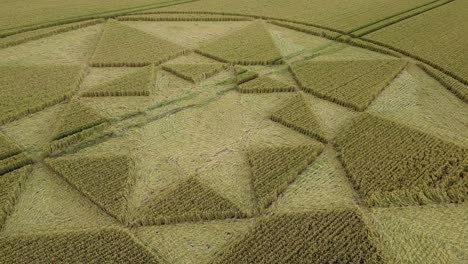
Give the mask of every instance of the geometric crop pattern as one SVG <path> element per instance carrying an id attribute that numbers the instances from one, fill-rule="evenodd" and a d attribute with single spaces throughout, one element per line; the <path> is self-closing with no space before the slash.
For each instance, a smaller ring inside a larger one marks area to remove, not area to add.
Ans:
<path id="1" fill-rule="evenodd" d="M 100 37 L 88 42 L 87 66 L 38 64 L 0 66 L 0 125 L 0 263 L 165 263 L 171 261 L 183 263 L 393 263 L 432 260 L 461 261 L 467 257 L 466 204 L 468 196 L 468 145 L 463 137 L 448 140 L 440 136 L 451 128 L 424 115 L 414 115 L 412 120 L 423 118 L 427 129 L 393 118 L 374 112 L 381 107 L 397 115 L 400 106 L 409 101 L 405 114 L 431 112 L 418 101 L 424 93 L 411 93 L 416 79 L 445 95 L 449 110 L 468 113 L 457 97 L 424 71 L 407 61 L 304 33 L 314 27 L 301 24 L 296 32 L 289 26 L 249 17 L 178 13 L 167 15 L 144 15 L 109 19 L 102 25 L 94 26 Z M 54 223 L 72 221 L 73 210 L 88 206 L 94 227 L 57 229 Z M 65 213 L 42 206 L 29 213 L 33 198 L 73 207 Z M 36 137 L 44 138 L 48 145 L 37 149 L 22 141 Z M 61 187 L 39 186 L 43 178 L 33 178 L 40 169 L 50 172 L 41 176 Z M 407 92 L 400 105 L 389 99 L 403 89 Z M 34 219 L 39 219 L 48 231 L 37 232 Z M 199 30 L 183 29 L 195 20 L 199 23 Z M 82 81 L 87 78 L 94 84 L 85 88 Z M 89 75 L 88 67 L 103 67 Z M 340 202 L 319 208 L 335 198 Z M 74 50 L 69 42 L 63 50 Z M 137 67 L 130 74 L 125 67 Z M 66 199 L 69 194 L 82 200 Z M 308 201 L 297 204 L 298 198 Z"/>

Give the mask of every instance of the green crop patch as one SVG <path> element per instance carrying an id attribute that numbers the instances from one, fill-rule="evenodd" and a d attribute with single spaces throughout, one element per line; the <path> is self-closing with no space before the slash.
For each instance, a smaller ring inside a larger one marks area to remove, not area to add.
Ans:
<path id="1" fill-rule="evenodd" d="M 248 158 L 252 173 L 252 183 L 255 195 L 258 210 L 264 209 L 277 199 L 278 195 L 284 191 L 290 183 L 294 181 L 299 174 L 315 159 L 322 149 L 311 145 L 304 146 L 299 146 L 265 147 L 253 148 L 248 151 Z"/>
<path id="2" fill-rule="evenodd" d="M 0 66 L 0 102 L 0 124 L 2 124 L 15 120 L 27 115 L 41 110 L 47 107 L 58 103 L 70 97 L 77 89 L 83 77 L 84 71 L 83 67 L 79 66 L 59 66 L 55 65 L 39 66 Z"/>
<path id="3" fill-rule="evenodd" d="M 161 63 L 183 52 L 185 48 L 147 33 L 120 23 L 112 19 L 107 22 L 101 39 L 91 60 L 91 64 L 98 67 L 119 66 L 145 66 L 154 63 Z"/>
<path id="4" fill-rule="evenodd" d="M 121 77 L 89 88 L 80 95 L 87 97 L 110 96 L 148 96 L 152 93 L 153 87 L 152 81 L 154 77 L 154 71 L 153 66 L 149 66 L 143 67 L 134 72 L 125 75 Z"/>
<path id="5" fill-rule="evenodd" d="M 277 64 L 282 62 L 281 59 L 282 57 L 278 49 L 275 45 L 269 33 L 265 27 L 261 22 L 257 22 L 228 35 L 214 40 L 200 47 L 199 51 L 206 56 L 219 60 L 237 64 L 251 65 L 256 64 Z"/>
<path id="6" fill-rule="evenodd" d="M 133 162 L 129 157 L 121 155 L 102 154 L 100 155 L 75 155 L 56 158 L 51 158 L 46 160 L 47 164 L 56 172 L 63 177 L 80 191 L 97 204 L 101 206 L 114 216 L 122 220 L 126 210 L 126 202 L 129 190 L 134 181 L 133 168 Z"/>
<path id="7" fill-rule="evenodd" d="M 75 231 L 58 231 L 45 234 L 37 234 L 19 235 L 0 238 L 0 258 L 7 263 L 164 263 L 160 257 L 152 253 L 136 240 L 129 232 L 122 229 L 114 228 L 103 228 L 103 229 Z"/>
<path id="8" fill-rule="evenodd" d="M 305 101 L 303 96 L 299 95 L 287 101 L 287 102 L 271 115 L 271 119 L 274 121 L 284 125 L 304 134 L 319 140 L 323 142 L 327 142 L 319 123 L 313 113 L 307 105 Z"/>
<path id="9" fill-rule="evenodd" d="M 163 65 L 163 69 L 174 74 L 179 77 L 192 82 L 198 82 L 210 77 L 218 73 L 226 68 L 226 65 L 221 63 L 200 63 L 198 64 L 169 64 Z"/>
<path id="10" fill-rule="evenodd" d="M 238 217 L 242 217 L 243 213 L 231 202 L 200 182 L 192 177 L 181 183 L 173 189 L 166 192 L 161 195 L 159 194 L 142 207 L 141 218 L 135 219 L 134 224 L 139 225 L 163 224 L 181 222 L 203 220 L 221 219 Z"/>
<path id="11" fill-rule="evenodd" d="M 31 172 L 32 168 L 31 166 L 26 166 L 21 168 L 0 176 L 0 230 L 2 230 L 4 224 L 6 219 L 11 212 L 12 211 L 23 185 L 26 178 Z M 0 255 L 4 253 L 0 246 Z"/>
<path id="12" fill-rule="evenodd" d="M 447 202 L 457 203 L 465 201 L 468 197 L 468 180 L 467 176 L 468 154 L 468 149 L 457 146 L 411 128 L 371 115 L 365 115 L 356 121 L 353 125 L 338 136 L 337 141 L 340 151 L 340 155 L 349 177 L 354 186 L 364 197 L 364 202 L 371 206 L 412 205 Z"/>
<path id="13" fill-rule="evenodd" d="M 238 86 L 238 91 L 242 93 L 263 93 L 284 92 L 292 92 L 296 90 L 294 86 L 272 78 L 267 76 L 263 76 L 244 83 Z"/>
<path id="14" fill-rule="evenodd" d="M 359 213 L 352 210 L 338 210 L 336 211 L 328 211 L 308 213 L 294 213 L 264 217 L 259 219 L 253 229 L 243 237 L 217 254 L 216 258 L 210 263 L 322 263 L 382 263 L 383 259 L 380 250 L 380 246 L 372 235 Z"/>
<path id="15" fill-rule="evenodd" d="M 364 111 L 367 107 L 377 96 L 395 77 L 403 68 L 407 62 L 400 60 L 370 60 L 348 61 L 318 61 L 310 60 L 296 63 L 291 66 L 292 72 L 303 90 L 335 103 L 360 111 Z"/>
<path id="16" fill-rule="evenodd" d="M 236 65 L 234 68 L 234 73 L 236 77 L 236 81 L 238 85 L 249 81 L 254 79 L 258 77 L 258 73 L 251 71 L 248 70 L 242 67 Z"/>
<path id="17" fill-rule="evenodd" d="M 58 140 L 72 135 L 101 124 L 107 121 L 105 118 L 96 111 L 81 104 L 77 102 L 72 102 L 67 105 L 67 108 L 61 116 L 58 122 L 57 128 L 54 133 L 53 139 Z"/>

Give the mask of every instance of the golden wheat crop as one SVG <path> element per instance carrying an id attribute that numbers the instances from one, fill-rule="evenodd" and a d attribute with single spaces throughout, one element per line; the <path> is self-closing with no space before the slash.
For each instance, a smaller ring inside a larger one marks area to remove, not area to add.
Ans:
<path id="1" fill-rule="evenodd" d="M 365 203 L 371 206 L 407 205 L 446 202 L 464 202 L 468 197 L 468 182 L 466 167 L 468 163 L 468 149 L 454 145 L 419 131 L 385 119 L 370 115 L 365 115 L 355 121 L 353 125 L 338 136 L 336 142 L 340 150 L 340 156 L 350 179 L 355 188 L 364 196 Z"/>

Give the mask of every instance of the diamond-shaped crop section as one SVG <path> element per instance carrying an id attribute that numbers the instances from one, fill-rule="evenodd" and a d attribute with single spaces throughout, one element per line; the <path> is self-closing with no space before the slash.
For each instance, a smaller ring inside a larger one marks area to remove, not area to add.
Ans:
<path id="1" fill-rule="evenodd" d="M 468 150 L 419 131 L 382 118 L 366 114 L 354 122 L 350 128 L 344 131 L 338 136 L 337 141 L 340 150 L 341 158 L 347 170 L 347 174 L 355 188 L 363 195 L 366 203 L 372 206 L 409 205 L 445 202 L 464 202 L 468 197 Z"/>
<path id="2" fill-rule="evenodd" d="M 134 182 L 133 167 L 133 162 L 129 157 L 122 155 L 105 154 L 95 155 L 80 155 L 82 154 L 55 158 L 50 158 L 45 161 L 50 167 L 85 195 L 112 215 L 122 220 L 126 212 L 126 203 L 129 191 Z"/>

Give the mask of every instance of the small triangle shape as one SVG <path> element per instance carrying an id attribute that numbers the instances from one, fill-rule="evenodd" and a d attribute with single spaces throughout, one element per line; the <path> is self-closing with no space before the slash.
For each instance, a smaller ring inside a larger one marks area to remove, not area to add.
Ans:
<path id="1" fill-rule="evenodd" d="M 405 67 L 406 62 L 402 60 L 367 60 L 345 61 L 317 61 L 309 60 L 292 64 L 291 69 L 295 77 L 303 90 L 322 98 L 359 111 L 363 111 L 395 77 Z"/>
<path id="2" fill-rule="evenodd" d="M 134 28 L 128 26 L 114 20 L 110 19 L 107 23 L 101 39 L 91 60 L 91 64 L 95 66 L 144 66 L 153 63 L 160 63 L 184 51 L 183 47 Z"/>
<path id="3" fill-rule="evenodd" d="M 254 79 L 258 77 L 258 73 L 249 70 L 243 67 L 236 65 L 234 68 L 234 73 L 236 77 L 236 81 L 238 85 L 249 81 Z"/>
<path id="4" fill-rule="evenodd" d="M 200 47 L 199 51 L 206 56 L 215 58 L 215 59 L 232 63 L 249 65 L 254 64 L 276 64 L 281 63 L 281 54 L 275 45 L 269 33 L 262 22 L 257 22 L 228 35 L 214 40 Z"/>
<path id="5" fill-rule="evenodd" d="M 328 142 L 322 131 L 319 123 L 313 112 L 309 108 L 304 100 L 303 96 L 299 95 L 289 100 L 281 107 L 270 116 L 272 120 L 279 123 L 291 128 L 301 133 L 312 137 L 318 140 L 324 142 Z"/>
<path id="6" fill-rule="evenodd" d="M 102 84 L 91 87 L 82 93 L 82 96 L 90 97 L 99 96 L 147 96 L 151 94 L 152 88 L 152 82 L 154 71 L 151 65 L 139 69 L 135 71 L 125 75 Z"/>
<path id="7" fill-rule="evenodd" d="M 134 179 L 132 172 L 133 164 L 131 159 L 124 155 L 103 154 L 101 155 L 78 155 L 47 159 L 46 162 L 54 171 L 63 177 L 85 195 L 97 204 L 103 207 L 109 213 L 115 217 L 121 219 L 125 209 L 128 191 Z"/>
<path id="8" fill-rule="evenodd" d="M 281 81 L 271 78 L 268 76 L 262 76 L 242 84 L 238 86 L 239 92 L 244 93 L 263 93 L 284 92 L 291 92 L 295 91 L 295 87 L 293 85 L 287 84 Z"/>
<path id="9" fill-rule="evenodd" d="M 248 151 L 248 158 L 252 172 L 253 187 L 257 204 L 257 209 L 260 210 L 264 209 L 277 199 L 278 195 L 282 193 L 290 183 L 294 181 L 298 175 L 315 159 L 321 150 L 311 145 L 303 145 L 301 146 L 260 147 Z"/>
<path id="10" fill-rule="evenodd" d="M 179 77 L 189 81 L 196 82 L 203 80 L 212 76 L 224 69 L 225 65 L 221 63 L 200 63 L 198 64 L 167 64 L 163 66 L 163 69 L 174 74 Z"/>
<path id="11" fill-rule="evenodd" d="M 54 133 L 53 140 L 58 140 L 90 128 L 95 127 L 106 122 L 108 120 L 101 115 L 95 110 L 91 108 L 87 107 L 80 103 L 75 101 L 68 104 L 64 112 L 60 117 L 58 121 L 58 124 Z"/>
<path id="12" fill-rule="evenodd" d="M 191 177 L 182 182 L 174 189 L 160 196 L 154 198 L 144 205 L 143 211 L 140 215 L 144 218 L 138 220 L 142 225 L 192 221 L 205 220 L 221 219 L 238 217 L 244 215 L 232 202 L 218 194 L 211 189 L 204 185 L 196 178 Z"/>

